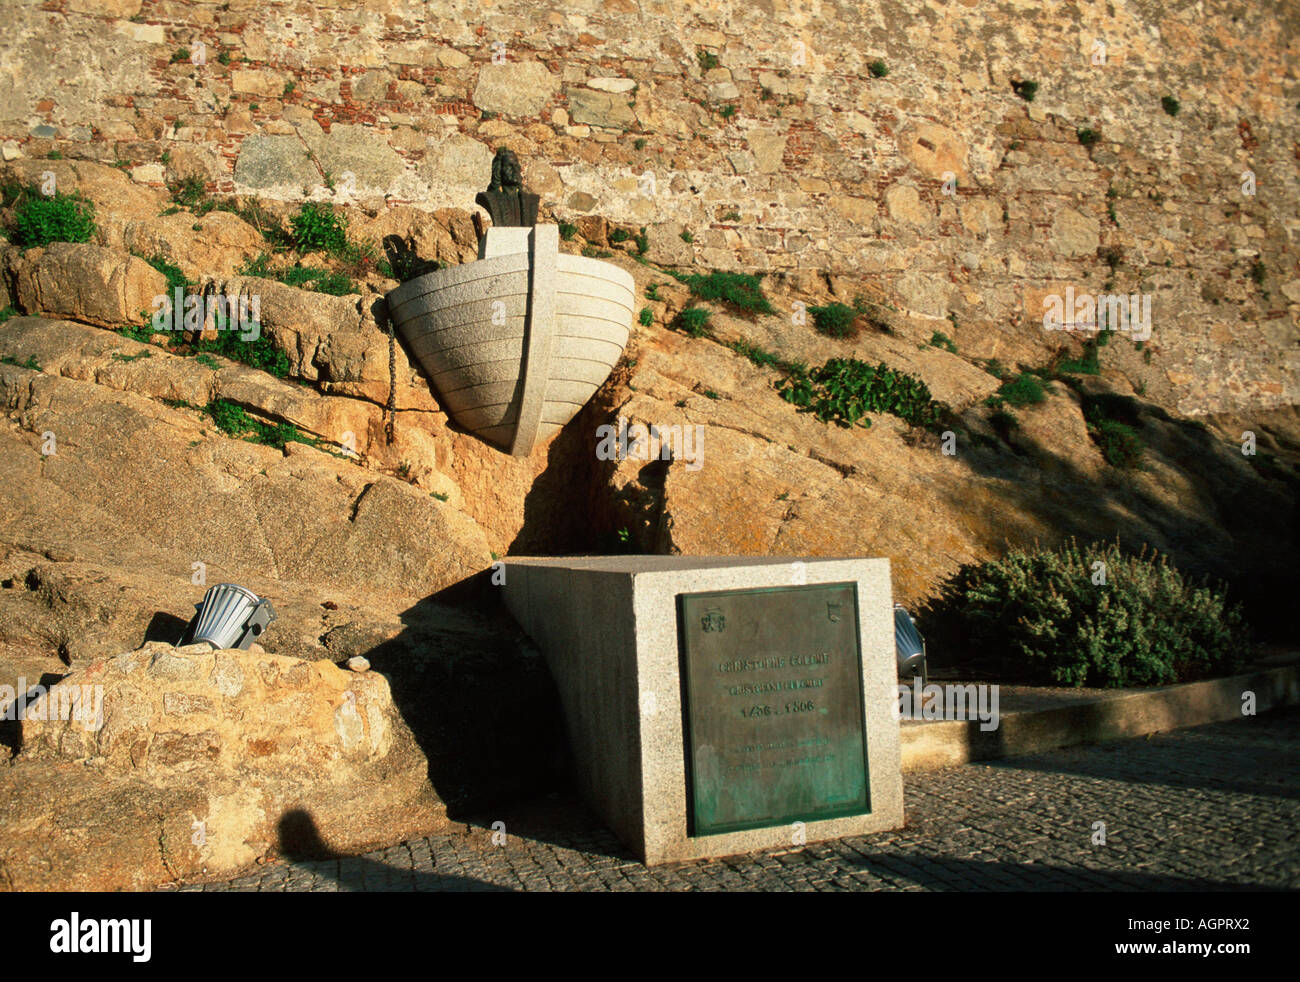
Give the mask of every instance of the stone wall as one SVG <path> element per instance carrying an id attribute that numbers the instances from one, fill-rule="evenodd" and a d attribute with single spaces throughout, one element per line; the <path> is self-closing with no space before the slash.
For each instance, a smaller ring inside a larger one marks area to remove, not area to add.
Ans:
<path id="1" fill-rule="evenodd" d="M 493 148 L 512 147 L 554 221 L 594 215 L 649 232 L 650 259 L 663 263 L 787 273 L 806 287 L 824 274 L 883 289 L 901 311 L 962 335 L 963 351 L 995 358 L 1004 331 L 1040 332 L 1046 294 L 1124 292 L 1153 296 L 1153 349 L 1184 413 L 1300 403 L 1300 266 L 1297 262 L 1300 10 L 1287 2 L 921 2 L 571 0 L 552 9 L 524 0 L 481 3 L 402 0 L 283 2 L 156 0 L 9 0 L 0 59 L 0 142 L 6 159 L 60 154 L 120 164 L 137 182 L 159 184 L 197 173 L 216 192 L 463 208 L 486 183 Z M 1016 95 L 1012 82 L 1037 81 L 1033 102 Z M 1176 116 L 1161 106 L 1165 95 L 1181 103 Z M 1100 136 L 1090 147 L 1079 140 L 1081 128 Z"/>

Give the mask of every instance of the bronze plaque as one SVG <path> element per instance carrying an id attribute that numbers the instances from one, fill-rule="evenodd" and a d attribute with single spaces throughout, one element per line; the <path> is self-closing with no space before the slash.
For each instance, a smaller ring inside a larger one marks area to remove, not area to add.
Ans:
<path id="1" fill-rule="evenodd" d="M 689 835 L 704 835 L 870 812 L 856 586 L 855 582 L 678 595 L 678 610 L 689 809 Z"/>

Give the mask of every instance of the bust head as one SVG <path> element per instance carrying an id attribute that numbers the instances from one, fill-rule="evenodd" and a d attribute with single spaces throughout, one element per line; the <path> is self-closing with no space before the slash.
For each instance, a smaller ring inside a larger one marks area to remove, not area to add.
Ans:
<path id="1" fill-rule="evenodd" d="M 514 152 L 502 146 L 497 150 L 493 160 L 491 181 L 488 191 L 522 191 L 522 171 L 517 157 Z"/>
<path id="2" fill-rule="evenodd" d="M 494 226 L 530 226 L 536 224 L 539 195 L 523 192 L 522 170 L 516 154 L 503 146 L 497 150 L 492 162 L 491 179 L 488 189 L 476 195 L 476 202 L 488 210 Z"/>

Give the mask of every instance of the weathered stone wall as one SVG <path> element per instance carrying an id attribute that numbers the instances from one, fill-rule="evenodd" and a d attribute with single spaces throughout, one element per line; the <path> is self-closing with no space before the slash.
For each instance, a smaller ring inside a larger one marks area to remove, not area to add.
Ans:
<path id="1" fill-rule="evenodd" d="M 199 173 L 215 191 L 464 207 L 485 184 L 494 147 L 514 148 L 555 221 L 594 215 L 649 230 L 651 260 L 790 273 L 807 283 L 821 273 L 873 282 L 907 314 L 962 326 L 964 351 L 997 357 L 999 333 L 1041 331 L 1045 294 L 1143 292 L 1153 296 L 1153 339 L 1177 408 L 1191 412 L 1300 403 L 1300 267 L 1298 263 L 1300 10 L 1289 2 L 924 2 L 917 0 L 851 2 L 571 0 L 552 9 L 524 0 L 427 3 L 422 0 L 209 3 L 180 0 L 9 0 L 0 59 L 0 139 L 6 159 L 50 153 L 119 163 L 143 184 Z M 1012 92 L 1016 79 L 1040 83 L 1032 103 Z M 1182 103 L 1177 116 L 1161 108 L 1166 94 Z M 1100 142 L 1082 145 L 1079 129 L 1095 130 Z"/>

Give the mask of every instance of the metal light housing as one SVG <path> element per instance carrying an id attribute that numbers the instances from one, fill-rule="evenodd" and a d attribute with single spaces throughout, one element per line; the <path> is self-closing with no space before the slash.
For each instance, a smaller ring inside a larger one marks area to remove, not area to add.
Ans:
<path id="1" fill-rule="evenodd" d="M 910 615 L 901 604 L 894 603 L 894 616 L 898 674 L 900 678 L 920 676 L 923 684 L 927 676 L 925 643 L 915 626 Z"/>
<path id="2" fill-rule="evenodd" d="M 206 642 L 215 649 L 247 649 L 276 617 L 271 602 L 236 584 L 224 583 L 212 586 L 207 591 L 202 602 L 196 605 L 196 613 L 181 640 L 181 644 Z"/>

